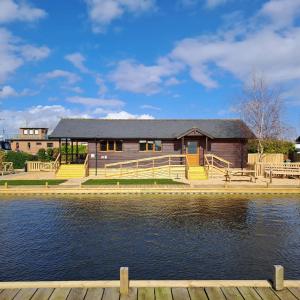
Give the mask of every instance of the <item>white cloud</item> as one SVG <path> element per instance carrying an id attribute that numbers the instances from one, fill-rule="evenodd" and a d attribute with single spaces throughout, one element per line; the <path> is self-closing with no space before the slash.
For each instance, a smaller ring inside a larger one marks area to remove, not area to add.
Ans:
<path id="1" fill-rule="evenodd" d="M 58 121 L 62 118 L 89 118 L 93 116 L 88 113 L 78 111 L 67 108 L 61 105 L 52 105 L 48 106 L 38 105 L 22 110 L 10 110 L 6 109 L 1 111 L 1 115 L 5 116 L 5 120 L 0 120 L 0 127 L 9 130 L 8 133 L 12 134 L 17 132 L 19 127 L 25 126 L 27 124 L 28 126 L 47 127 L 51 130 L 57 125 Z"/>
<path id="2" fill-rule="evenodd" d="M 14 97 L 18 95 L 18 94 L 15 90 L 15 89 L 10 86 L 3 86 L 5 87 L 0 87 L 0 99 L 2 99 L 10 97 Z"/>
<path id="3" fill-rule="evenodd" d="M 88 12 L 89 18 L 92 23 L 93 31 L 99 33 L 104 32 L 107 26 L 113 21 L 121 17 L 126 13 L 139 14 L 150 10 L 155 7 L 155 0 L 85 0 L 88 8 Z"/>
<path id="4" fill-rule="evenodd" d="M 179 72 L 182 68 L 182 64 L 177 62 L 173 62 L 166 58 L 160 58 L 156 65 L 147 66 L 140 64 L 135 61 L 131 60 L 124 60 L 119 62 L 116 69 L 111 73 L 109 77 L 115 84 L 118 89 L 124 90 L 136 93 L 143 93 L 149 95 L 157 93 L 160 91 L 160 85 L 164 82 L 165 78 L 167 78 Z"/>
<path id="5" fill-rule="evenodd" d="M 68 71 L 57 69 L 50 72 L 41 74 L 39 75 L 39 79 L 42 81 L 48 80 L 52 79 L 63 78 L 67 81 L 68 84 L 73 84 L 79 81 L 80 81 L 80 77 L 76 74 Z"/>
<path id="6" fill-rule="evenodd" d="M 44 46 L 38 47 L 31 45 L 22 43 L 20 39 L 12 34 L 7 30 L 3 28 L 0 28 L 0 83 L 6 81 L 10 75 L 12 75 L 16 70 L 27 62 L 34 60 L 36 61 L 44 58 L 48 56 L 50 52 L 49 48 Z"/>
<path id="7" fill-rule="evenodd" d="M 37 61 L 48 57 L 50 53 L 50 49 L 47 47 L 46 46 L 38 47 L 31 45 L 25 45 L 20 47 L 20 51 L 22 56 L 28 61 Z"/>
<path id="8" fill-rule="evenodd" d="M 142 110 L 143 109 L 156 110 L 158 111 L 162 109 L 159 107 L 147 104 L 143 104 L 145 105 L 141 105 Z"/>
<path id="9" fill-rule="evenodd" d="M 0 85 L 0 99 L 4 99 L 12 97 L 18 97 L 29 96 L 33 96 L 37 94 L 39 92 L 28 89 L 23 89 L 23 90 L 19 92 L 17 91 L 12 87 L 8 85 L 6 85 L 2 87 Z"/>
<path id="10" fill-rule="evenodd" d="M 46 16 L 46 12 L 44 10 L 30 6 L 26 1 L 5 0 L 1 0 L 0 3 L 0 23 L 9 23 L 15 21 L 21 21 L 32 22 L 40 19 L 45 17 Z"/>
<path id="11" fill-rule="evenodd" d="M 228 0 L 206 0 L 206 7 L 211 9 L 224 4 L 228 2 Z"/>
<path id="12" fill-rule="evenodd" d="M 128 112 L 124 111 L 119 111 L 121 112 L 115 112 L 109 113 L 103 118 L 108 119 L 154 119 L 154 117 L 148 114 L 142 114 L 140 115 L 132 114 Z"/>
<path id="13" fill-rule="evenodd" d="M 83 97 L 76 96 L 72 97 L 68 97 L 66 100 L 71 103 L 81 104 L 83 105 L 95 107 L 104 107 L 109 108 L 116 107 L 120 107 L 124 106 L 125 103 L 123 101 L 116 99 L 105 99 L 97 98 Z"/>
<path id="14" fill-rule="evenodd" d="M 231 30 L 229 29 L 217 34 L 208 36 L 202 36 L 184 39 L 178 43 L 169 56 L 174 60 L 184 63 L 189 69 L 191 77 L 197 82 L 208 88 L 214 88 L 218 86 L 218 82 L 214 77 L 218 74 L 227 72 L 244 81 L 249 77 L 253 70 L 257 70 L 265 75 L 268 80 L 274 83 L 281 83 L 300 79 L 300 58 L 299 54 L 300 40 L 300 28 L 296 26 L 286 26 L 286 21 L 284 26 L 278 31 L 279 22 L 276 27 L 273 23 L 259 23 L 259 18 L 268 11 L 273 11 L 270 7 L 285 3 L 286 5 L 300 2 L 300 0 L 272 0 L 265 4 L 255 17 L 250 20 L 250 27 L 246 19 L 245 24 L 246 31 L 241 35 L 240 31 Z M 287 15 L 283 9 L 282 15 Z M 277 16 L 280 23 L 280 14 Z M 299 8 L 297 14 L 300 15 Z"/>
<path id="15" fill-rule="evenodd" d="M 88 73 L 90 72 L 86 66 L 84 64 L 85 60 L 86 60 L 84 56 L 81 53 L 77 52 L 75 53 L 69 54 L 65 56 L 65 59 L 72 63 L 72 64 L 82 72 L 84 73 Z"/>

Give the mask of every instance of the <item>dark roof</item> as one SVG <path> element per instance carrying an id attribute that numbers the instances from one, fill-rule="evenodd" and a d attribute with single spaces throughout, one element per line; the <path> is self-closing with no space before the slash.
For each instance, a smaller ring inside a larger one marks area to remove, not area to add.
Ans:
<path id="1" fill-rule="evenodd" d="M 62 119 L 55 128 L 49 138 L 74 138 L 89 139 L 93 138 L 112 139 L 122 139 L 126 138 L 130 139 L 139 138 L 151 138 L 170 139 L 177 138 L 186 132 L 193 128 L 199 129 L 200 132 L 207 133 L 208 136 L 214 138 L 242 138 L 246 139 L 255 138 L 255 137 L 251 130 L 241 120 L 235 119 L 199 119 L 195 120 L 189 119 L 188 120 L 182 119 L 167 119 L 161 120 L 157 119 L 151 120 L 135 120 L 137 119 L 123 120 L 93 119 Z"/>

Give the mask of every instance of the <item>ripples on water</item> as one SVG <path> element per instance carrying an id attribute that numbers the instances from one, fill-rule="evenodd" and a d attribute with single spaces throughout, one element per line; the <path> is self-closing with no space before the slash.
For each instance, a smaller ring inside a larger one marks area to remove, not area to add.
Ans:
<path id="1" fill-rule="evenodd" d="M 272 277 L 272 264 L 284 264 L 288 278 L 300 278 L 300 197 L 272 198 L 258 196 L 254 198 L 221 196 L 207 197 L 168 197 L 149 196 L 140 198 L 84 197 L 67 198 L 42 198 L 38 199 L 26 198 L 6 198 L 0 201 L 0 280 L 55 280 L 118 279 L 119 266 L 130 266 L 130 278 L 141 279 L 264 279 Z"/>

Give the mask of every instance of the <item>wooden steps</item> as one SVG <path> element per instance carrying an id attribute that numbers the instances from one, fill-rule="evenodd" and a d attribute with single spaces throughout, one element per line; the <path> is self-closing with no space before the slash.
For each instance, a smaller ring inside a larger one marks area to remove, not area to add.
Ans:
<path id="1" fill-rule="evenodd" d="M 85 169 L 84 164 L 63 164 L 62 166 L 61 164 L 56 174 L 56 178 L 61 179 L 80 178 L 84 178 L 85 176 Z"/>
<path id="2" fill-rule="evenodd" d="M 196 166 L 194 167 L 189 167 L 188 172 L 188 179 L 191 180 L 208 180 L 205 168 L 202 166 Z"/>

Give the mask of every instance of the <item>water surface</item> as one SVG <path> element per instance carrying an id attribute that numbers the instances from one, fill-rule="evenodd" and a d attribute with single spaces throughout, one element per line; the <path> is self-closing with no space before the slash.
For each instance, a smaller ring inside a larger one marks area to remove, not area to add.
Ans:
<path id="1" fill-rule="evenodd" d="M 61 280 L 118 279 L 119 266 L 130 266 L 130 278 L 141 279 L 264 279 L 272 277 L 272 264 L 283 264 L 286 269 L 286 276 L 291 279 L 300 279 L 300 197 L 265 197 L 221 196 L 207 197 L 203 196 L 165 197 L 154 196 L 140 197 L 78 197 L 70 196 L 69 198 L 55 197 L 25 198 L 3 198 L 0 202 L 0 280 Z"/>

